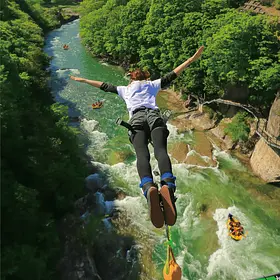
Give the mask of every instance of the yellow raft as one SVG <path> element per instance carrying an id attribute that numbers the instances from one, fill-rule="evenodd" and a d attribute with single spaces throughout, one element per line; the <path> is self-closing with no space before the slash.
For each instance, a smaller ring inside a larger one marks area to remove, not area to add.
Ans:
<path id="1" fill-rule="evenodd" d="M 243 237 L 245 237 L 244 229 L 241 225 L 240 221 L 236 218 L 229 214 L 227 222 L 227 226 L 229 233 L 228 233 L 230 237 L 236 241 L 240 241 Z"/>
<path id="2" fill-rule="evenodd" d="M 92 104 L 92 109 L 98 109 L 102 107 L 103 106 L 103 102 L 97 102 Z"/>

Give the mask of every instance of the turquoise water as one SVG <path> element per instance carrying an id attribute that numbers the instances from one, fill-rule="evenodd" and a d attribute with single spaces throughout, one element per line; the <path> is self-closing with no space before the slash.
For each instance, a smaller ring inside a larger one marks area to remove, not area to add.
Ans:
<path id="1" fill-rule="evenodd" d="M 257 178 L 235 158 L 213 146 L 213 154 L 218 163 L 216 167 L 193 166 L 178 162 L 172 158 L 174 172 L 177 177 L 178 195 L 177 207 L 179 220 L 171 230 L 175 256 L 183 271 L 183 279 L 250 279 L 265 274 L 271 274 L 280 271 L 280 208 L 279 204 L 280 190 L 273 186 L 265 184 Z M 70 116 L 81 116 L 81 129 L 89 140 L 86 151 L 91 156 L 93 164 L 99 167 L 108 177 L 110 185 L 124 190 L 129 195 L 123 200 L 116 203 L 123 212 L 124 218 L 128 220 L 130 225 L 123 231 L 134 236 L 147 254 L 142 256 L 143 272 L 139 279 L 162 279 L 162 269 L 166 258 L 165 231 L 154 229 L 148 219 L 146 203 L 138 187 L 139 182 L 133 148 L 130 144 L 125 129 L 114 124 L 118 116 L 126 120 L 128 116 L 124 103 L 117 95 L 103 92 L 88 85 L 69 80 L 69 74 L 96 80 L 105 81 L 117 85 L 126 85 L 128 81 L 123 70 L 119 67 L 107 65 L 93 58 L 81 44 L 78 32 L 79 21 L 74 21 L 50 33 L 46 39 L 45 51 L 53 57 L 50 69 L 52 74 L 51 85 L 54 97 L 57 101 L 68 105 Z M 233 240 L 227 235 L 226 219 L 229 212 L 233 213 L 241 222 L 248 233 L 247 237 L 239 242 Z M 191 145 L 195 141 L 192 133 L 178 134 L 176 127 L 168 124 L 170 132 L 169 142 L 172 146 L 182 141 Z M 98 99 L 105 99 L 104 106 L 97 110 L 91 110 L 91 104 Z M 151 148 L 152 158 L 151 162 L 153 170 L 158 168 Z M 65 51 L 62 47 L 65 43 L 69 45 L 69 50 Z M 155 266 L 151 270 L 151 260 Z"/>

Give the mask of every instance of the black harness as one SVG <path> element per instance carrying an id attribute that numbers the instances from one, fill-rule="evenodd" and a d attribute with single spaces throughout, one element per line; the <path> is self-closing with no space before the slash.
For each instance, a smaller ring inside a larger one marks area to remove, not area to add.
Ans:
<path id="1" fill-rule="evenodd" d="M 119 117 L 116 121 L 116 124 L 120 125 L 126 128 L 128 131 L 129 136 L 137 132 L 133 129 L 133 127 L 129 123 L 124 121 L 120 118 Z M 165 110 L 161 115 L 164 122 L 165 124 L 168 121 L 172 114 L 173 113 L 169 110 Z M 139 111 L 147 109 L 146 107 L 142 106 L 140 107 L 135 109 L 132 113 L 132 115 L 133 115 Z M 149 142 L 153 145 L 152 141 L 150 139 Z"/>

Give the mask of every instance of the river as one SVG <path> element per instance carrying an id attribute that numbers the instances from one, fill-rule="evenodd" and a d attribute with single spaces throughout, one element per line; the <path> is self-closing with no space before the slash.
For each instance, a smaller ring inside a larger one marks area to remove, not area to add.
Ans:
<path id="1" fill-rule="evenodd" d="M 248 168 L 228 153 L 213 145 L 213 153 L 217 166 L 193 165 L 180 162 L 172 158 L 174 173 L 177 177 L 178 198 L 177 202 L 178 218 L 176 225 L 171 228 L 175 257 L 183 271 L 183 279 L 220 279 L 249 279 L 262 275 L 280 272 L 280 189 L 265 183 L 254 176 Z M 119 67 L 108 65 L 93 58 L 81 44 L 79 36 L 79 19 L 47 34 L 45 49 L 46 53 L 53 57 L 50 67 L 51 73 L 51 87 L 56 101 L 68 105 L 70 117 L 81 117 L 81 128 L 88 137 L 86 151 L 95 165 L 102 169 L 111 185 L 123 189 L 127 194 L 126 198 L 116 203 L 124 212 L 131 225 L 126 230 L 143 246 L 152 246 L 149 255 L 142 259 L 146 259 L 145 265 L 152 259 L 153 267 L 151 274 L 146 273 L 141 279 L 162 279 L 161 272 L 166 258 L 165 231 L 153 228 L 149 220 L 145 199 L 140 192 L 134 152 L 128 140 L 126 129 L 116 125 L 115 120 L 120 117 L 127 121 L 128 117 L 124 103 L 117 95 L 103 92 L 88 85 L 69 80 L 69 74 L 112 83 L 116 85 L 126 85 L 128 81 L 123 70 Z M 231 239 L 227 234 L 226 221 L 229 212 L 237 216 L 248 233 L 247 237 L 238 242 Z M 193 145 L 196 138 L 193 132 L 178 133 L 177 128 L 168 123 L 170 132 L 169 145 L 174 147 L 178 143 Z M 97 110 L 91 110 L 91 104 L 98 99 L 105 99 L 104 106 Z M 152 168 L 157 169 L 156 162 L 152 154 Z M 63 50 L 63 44 L 69 44 L 69 50 Z M 209 158 L 201 155 L 201 159 L 207 162 Z"/>

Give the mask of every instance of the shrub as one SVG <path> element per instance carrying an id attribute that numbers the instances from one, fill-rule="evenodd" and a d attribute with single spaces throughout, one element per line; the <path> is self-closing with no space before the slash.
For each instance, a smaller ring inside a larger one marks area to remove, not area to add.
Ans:
<path id="1" fill-rule="evenodd" d="M 247 124 L 248 117 L 246 112 L 238 112 L 234 117 L 231 123 L 230 122 L 224 130 L 224 132 L 227 134 L 231 137 L 233 141 L 244 141 L 248 140 L 248 138 L 250 130 L 249 124 Z"/>

